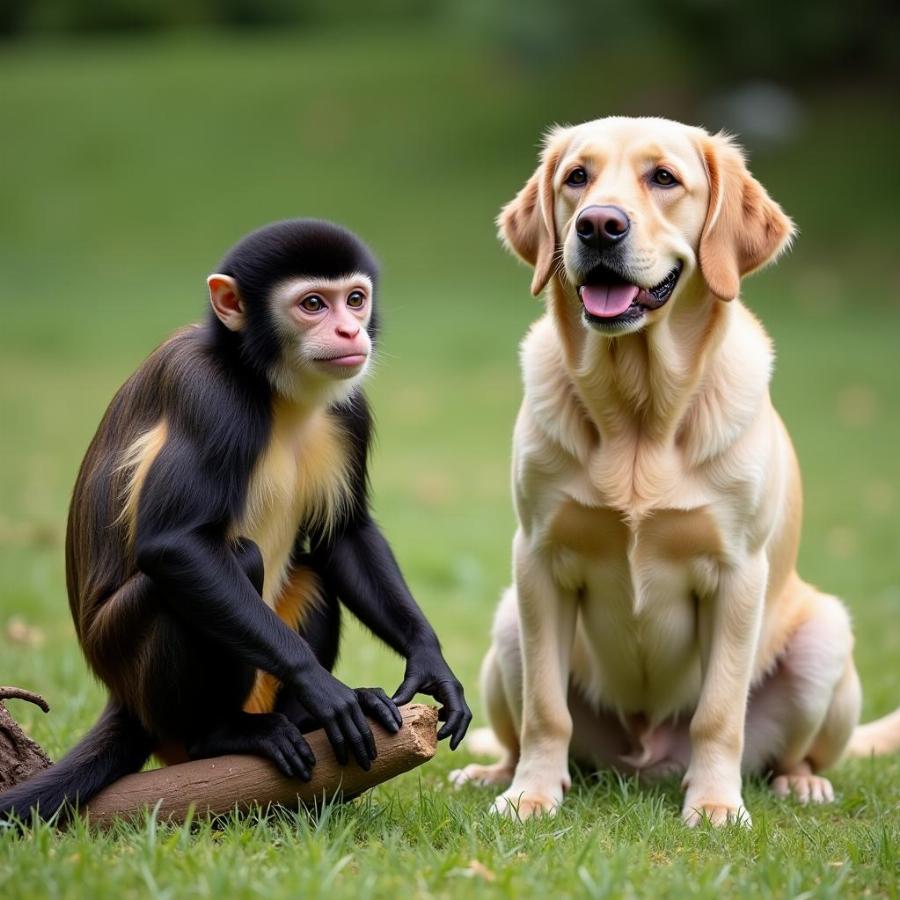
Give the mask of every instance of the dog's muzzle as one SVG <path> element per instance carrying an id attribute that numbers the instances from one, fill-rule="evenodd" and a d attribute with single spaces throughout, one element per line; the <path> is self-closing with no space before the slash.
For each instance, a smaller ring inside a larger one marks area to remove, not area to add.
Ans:
<path id="1" fill-rule="evenodd" d="M 658 309 L 666 303 L 674 291 L 682 270 L 682 263 L 678 262 L 661 282 L 651 287 L 645 288 L 629 280 L 626 276 L 603 264 L 596 266 L 590 270 L 578 287 L 578 294 L 583 305 L 586 319 L 593 325 L 606 329 L 633 324 L 645 315 L 647 311 Z"/>

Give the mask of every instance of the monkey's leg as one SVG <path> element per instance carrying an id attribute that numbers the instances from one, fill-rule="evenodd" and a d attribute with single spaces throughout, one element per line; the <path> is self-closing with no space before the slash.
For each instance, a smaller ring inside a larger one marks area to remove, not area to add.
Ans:
<path id="1" fill-rule="evenodd" d="M 257 675 L 254 667 L 244 664 L 224 648 L 216 647 L 169 614 L 163 612 L 156 621 L 153 633 L 146 645 L 147 661 L 140 674 L 145 714 L 155 733 L 168 740 L 181 739 L 189 758 L 195 759 L 234 753 L 256 754 L 271 759 L 283 773 L 308 780 L 315 759 L 298 729 L 282 714 L 273 712 L 254 714 L 242 710 Z"/>
<path id="2" fill-rule="evenodd" d="M 848 615 L 843 605 L 834 597 L 816 593 L 809 601 L 810 616 L 798 626 L 781 656 L 777 668 L 752 694 L 748 710 L 743 768 L 745 772 L 761 772 L 769 768 L 774 772 L 772 790 L 780 796 L 792 795 L 801 802 L 830 802 L 834 796 L 830 782 L 818 773 L 838 761 L 859 719 L 861 692 L 852 657 L 852 635 Z"/>
<path id="3" fill-rule="evenodd" d="M 185 639 L 189 633 L 194 640 L 193 631 L 170 612 L 160 591 L 152 579 L 141 572 L 135 572 L 118 590 L 94 605 L 80 636 L 88 661 L 116 699 L 137 714 L 147 729 L 157 737 L 184 737 L 185 729 L 197 720 L 217 722 L 236 709 L 249 691 L 247 682 L 252 680 L 249 667 L 213 647 L 208 639 L 198 636 L 193 646 Z M 239 541 L 235 547 L 236 559 L 256 589 L 261 592 L 263 583 L 263 561 L 257 546 L 249 541 Z M 217 687 L 196 711 L 190 709 L 191 702 L 203 694 L 214 677 Z M 199 683 L 187 677 L 192 674 L 199 676 Z"/>
<path id="4" fill-rule="evenodd" d="M 308 779 L 314 758 L 297 728 L 281 713 L 249 714 L 242 709 L 255 681 L 256 669 L 242 661 L 233 648 L 218 646 L 170 612 L 157 586 L 148 576 L 138 573 L 106 601 L 95 619 L 85 644 L 90 660 L 115 697 L 132 710 L 147 731 L 165 745 L 183 746 L 189 757 L 196 758 L 231 753 L 247 753 L 270 757 L 286 774 Z M 256 548 L 251 544 L 238 555 L 250 579 L 261 586 L 262 569 Z"/>

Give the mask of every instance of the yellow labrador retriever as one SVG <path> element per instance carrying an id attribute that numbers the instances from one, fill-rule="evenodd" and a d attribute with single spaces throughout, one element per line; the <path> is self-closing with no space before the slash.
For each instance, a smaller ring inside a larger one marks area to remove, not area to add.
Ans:
<path id="1" fill-rule="evenodd" d="M 452 780 L 508 785 L 494 809 L 524 818 L 556 810 L 570 784 L 569 759 L 646 776 L 683 773 L 685 822 L 749 820 L 741 795 L 742 773 L 772 771 L 774 792 L 817 803 L 833 799 L 831 784 L 819 774 L 847 752 L 882 752 L 900 747 L 900 711 L 856 731 L 861 699 L 848 614 L 841 602 L 801 580 L 795 568 L 801 520 L 801 485 L 791 439 L 768 396 L 773 352 L 767 333 L 738 298 L 742 277 L 775 260 L 792 239 L 794 225 L 747 170 L 740 149 L 728 138 L 662 119 L 608 118 L 550 132 L 537 171 L 499 217 L 501 238 L 534 269 L 532 293 L 548 290 L 546 315 L 532 327 L 522 347 L 525 394 L 513 437 L 515 501 L 519 525 L 513 544 L 515 582 L 501 601 L 482 677 L 489 718 L 505 754 L 495 766 L 472 765 L 451 774 Z"/>

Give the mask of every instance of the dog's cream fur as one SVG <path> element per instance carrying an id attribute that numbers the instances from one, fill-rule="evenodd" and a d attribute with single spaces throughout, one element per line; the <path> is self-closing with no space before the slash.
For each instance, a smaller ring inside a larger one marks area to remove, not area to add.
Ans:
<path id="1" fill-rule="evenodd" d="M 774 772 L 773 790 L 815 802 L 832 799 L 831 785 L 819 773 L 844 755 L 858 720 L 861 692 L 853 662 L 851 626 L 843 603 L 802 581 L 795 570 L 802 502 L 798 467 L 790 439 L 769 398 L 772 346 L 760 323 L 737 298 L 742 277 L 774 260 L 792 239 L 793 224 L 747 170 L 741 152 L 730 139 L 666 120 L 609 118 L 550 133 L 538 169 L 498 219 L 506 245 L 534 268 L 533 294 L 548 288 L 546 315 L 533 326 L 522 347 L 525 394 L 514 435 L 514 492 L 519 525 L 513 544 L 514 582 L 501 601 L 482 680 L 490 720 L 505 755 L 493 766 L 473 765 L 452 774 L 453 781 L 509 784 L 494 808 L 521 817 L 556 809 L 570 783 L 568 758 L 648 776 L 682 772 L 686 791 L 682 816 L 687 823 L 749 821 L 741 796 L 741 772 Z M 632 281 L 646 288 L 659 283 L 679 260 L 684 266 L 674 294 L 664 306 L 648 313 L 632 332 L 610 336 L 587 325 L 571 274 L 579 246 L 573 225 L 577 211 L 594 204 L 620 206 L 632 220 L 622 259 Z M 896 715 L 858 731 L 854 751 L 900 747 L 900 721 Z M 665 191 L 650 183 L 649 173 L 662 164 L 681 184 Z M 574 165 L 585 167 L 590 178 L 583 188 L 564 184 Z"/>

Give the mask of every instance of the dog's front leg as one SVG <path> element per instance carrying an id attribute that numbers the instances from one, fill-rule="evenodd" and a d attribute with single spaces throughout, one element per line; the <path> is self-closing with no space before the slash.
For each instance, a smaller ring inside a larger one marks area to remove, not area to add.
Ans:
<path id="1" fill-rule="evenodd" d="M 690 827 L 707 818 L 716 826 L 734 820 L 749 826 L 750 819 L 741 798 L 741 766 L 747 703 L 765 600 L 768 566 L 765 556 L 761 553 L 721 572 L 717 592 L 699 603 L 699 633 L 703 678 L 699 701 L 690 725 L 691 759 L 684 781 L 686 792 L 682 818 Z"/>
<path id="2" fill-rule="evenodd" d="M 512 785 L 495 801 L 494 810 L 524 820 L 534 815 L 555 813 L 571 783 L 568 765 L 569 748 L 572 732 L 572 721 L 567 702 L 571 652 L 574 639 L 577 609 L 575 592 L 562 589 L 555 581 L 546 551 L 532 547 L 521 531 L 514 540 L 514 565 L 518 602 L 523 670 L 523 698 L 520 755 Z"/>

